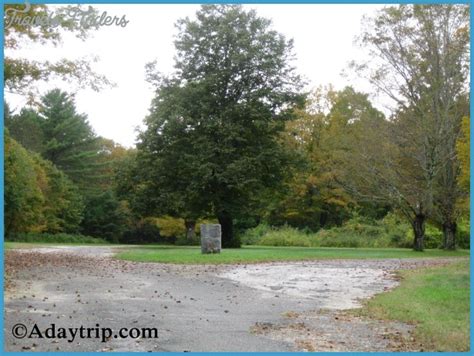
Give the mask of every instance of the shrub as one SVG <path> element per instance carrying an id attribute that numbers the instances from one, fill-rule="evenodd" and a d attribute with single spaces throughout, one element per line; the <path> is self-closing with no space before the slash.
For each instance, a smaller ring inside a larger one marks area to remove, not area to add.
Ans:
<path id="1" fill-rule="evenodd" d="M 329 230 L 321 230 L 316 234 L 312 240 L 312 246 L 319 247 L 350 247 L 354 248 L 359 247 L 389 247 L 390 243 L 384 234 L 383 228 L 379 226 L 377 227 L 362 225 L 358 225 L 356 226 L 346 226 L 333 228 Z"/>
<path id="2" fill-rule="evenodd" d="M 264 223 L 261 223 L 255 227 L 247 230 L 245 232 L 241 237 L 241 240 L 242 244 L 247 245 L 255 245 L 259 244 L 261 238 L 267 233 L 271 230 L 271 228 L 268 224 Z"/>
<path id="3" fill-rule="evenodd" d="M 184 219 L 180 218 L 176 218 L 169 216 L 163 216 L 156 218 L 149 218 L 160 228 L 160 235 L 166 237 L 173 237 L 180 241 L 185 241 L 186 229 Z M 196 235 L 200 235 L 200 225 L 210 223 L 218 223 L 214 220 L 200 219 L 196 221 L 195 230 Z M 196 239 L 192 239 L 194 240 L 193 244 L 195 244 Z"/>
<path id="4" fill-rule="evenodd" d="M 385 229 L 386 236 L 389 241 L 389 247 L 411 248 L 413 245 L 413 238 L 407 235 L 407 232 L 412 229 L 406 221 L 396 214 L 392 213 L 388 213 L 382 220 L 382 223 Z"/>
<path id="5" fill-rule="evenodd" d="M 99 238 L 77 234 L 73 234 L 59 233 L 55 234 L 45 233 L 33 233 L 21 233 L 10 235 L 5 238 L 6 241 L 17 242 L 42 243 L 73 243 L 96 244 L 104 244 L 108 243 L 106 240 Z"/>
<path id="6" fill-rule="evenodd" d="M 171 217 L 172 216 L 163 216 L 156 218 L 152 218 L 153 222 L 157 225 L 160 231 L 161 236 L 173 238 L 178 238 L 184 236 L 186 233 L 186 229 L 184 223 L 184 219 Z"/>
<path id="7" fill-rule="evenodd" d="M 413 248 L 413 232 L 411 226 L 401 217 L 393 213 L 389 213 L 381 220 L 376 221 L 356 215 L 342 226 L 329 229 L 322 229 L 314 233 L 286 226 L 278 228 L 272 228 L 265 224 L 261 224 L 254 228 L 247 230 L 242 237 L 244 244 L 274 246 L 300 246 L 323 247 L 348 247 L 353 248 L 362 247 L 386 248 L 390 247 Z M 443 236 L 442 231 L 435 226 L 428 223 L 425 230 L 425 248 L 432 249 L 442 247 Z M 457 247 L 462 248 L 469 248 L 470 231 L 468 221 L 462 220 L 458 223 L 457 236 Z"/>
<path id="8" fill-rule="evenodd" d="M 331 228 L 333 229 L 326 230 L 322 229 L 313 237 L 312 241 L 312 246 L 317 247 L 361 247 L 361 243 L 360 238 L 354 237 L 354 235 L 349 235 L 345 232 L 341 231 L 341 228 Z"/>
<path id="9" fill-rule="evenodd" d="M 152 243 L 174 243 L 173 238 L 167 238 L 161 237 L 159 228 L 155 223 L 153 218 L 146 218 L 141 221 L 135 226 L 125 231 L 122 236 L 120 240 L 121 243 L 131 244 Z"/>
<path id="10" fill-rule="evenodd" d="M 443 246 L 443 232 L 432 224 L 426 224 L 424 244 L 425 248 L 431 249 L 438 248 L 442 248 Z"/>
<path id="11" fill-rule="evenodd" d="M 433 225 L 428 222 L 425 226 L 424 248 L 433 249 L 442 248 L 443 244 L 443 235 L 442 231 Z M 413 247 L 414 234 L 412 229 L 408 229 L 406 234 L 406 238 L 411 242 L 409 247 Z"/>
<path id="12" fill-rule="evenodd" d="M 379 221 L 368 220 L 357 215 L 342 226 L 332 228 L 328 230 L 321 230 L 315 234 L 312 240 L 312 245 L 319 247 L 390 247 L 390 240 L 386 233 L 386 229 L 383 223 Z"/>
<path id="13" fill-rule="evenodd" d="M 309 235 L 305 234 L 297 229 L 289 226 L 285 226 L 278 229 L 272 229 L 265 233 L 261 239 L 260 237 L 259 243 L 260 245 L 269 246 L 291 246 L 310 247 L 311 243 Z"/>
<path id="14" fill-rule="evenodd" d="M 458 223 L 457 227 L 456 238 L 456 244 L 458 248 L 467 249 L 471 248 L 470 247 L 470 227 L 469 220 L 461 219 Z"/>
<path id="15" fill-rule="evenodd" d="M 277 246 L 301 246 L 324 247 L 348 247 L 352 248 L 363 247 L 411 247 L 412 243 L 406 236 L 410 226 L 394 214 L 390 214 L 380 221 L 375 221 L 362 216 L 356 215 L 342 226 L 329 229 L 321 229 L 316 233 L 312 233 L 307 230 L 300 230 L 286 226 L 279 228 L 270 228 L 267 224 L 262 224 L 252 229 L 247 230 L 241 239 L 247 244 L 255 244 Z"/>

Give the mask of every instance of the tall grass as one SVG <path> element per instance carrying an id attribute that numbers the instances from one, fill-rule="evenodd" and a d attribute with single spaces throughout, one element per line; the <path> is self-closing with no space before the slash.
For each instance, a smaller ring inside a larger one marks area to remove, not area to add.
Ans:
<path id="1" fill-rule="evenodd" d="M 413 243 L 413 235 L 411 226 L 393 214 L 388 214 L 383 220 L 375 221 L 369 221 L 357 216 L 347 222 L 343 226 L 320 230 L 316 233 L 300 230 L 291 226 L 273 227 L 263 224 L 248 230 L 241 238 L 242 242 L 247 245 L 278 246 L 318 247 L 381 248 L 411 248 Z M 427 224 L 425 234 L 425 248 L 432 249 L 442 247 L 443 235 L 441 231 L 431 224 Z M 468 226 L 460 225 L 458 237 L 458 247 L 463 248 L 469 248 Z"/>

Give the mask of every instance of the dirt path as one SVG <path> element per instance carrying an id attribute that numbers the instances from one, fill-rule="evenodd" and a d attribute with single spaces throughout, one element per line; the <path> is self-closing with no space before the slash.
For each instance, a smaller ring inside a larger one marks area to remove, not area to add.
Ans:
<path id="1" fill-rule="evenodd" d="M 414 268 L 420 265 L 446 263 L 446 260 L 393 260 L 355 261 L 347 260 L 229 266 L 193 266 L 127 262 L 112 259 L 114 250 L 108 247 L 62 247 L 43 248 L 5 251 L 7 282 L 5 297 L 5 347 L 7 351 L 203 351 L 390 351 L 407 349 L 405 340 L 410 339 L 411 327 L 407 325 L 364 320 L 347 316 L 343 311 L 357 306 L 361 298 L 366 298 L 398 285 L 391 272 L 400 268 Z M 55 324 L 55 328 L 104 327 L 111 328 L 115 332 L 121 328 L 158 328 L 158 339 L 109 338 L 105 343 L 98 339 L 76 338 L 71 342 L 64 338 L 14 339 L 11 328 L 19 322 L 31 329 L 35 323 L 41 331 Z"/>

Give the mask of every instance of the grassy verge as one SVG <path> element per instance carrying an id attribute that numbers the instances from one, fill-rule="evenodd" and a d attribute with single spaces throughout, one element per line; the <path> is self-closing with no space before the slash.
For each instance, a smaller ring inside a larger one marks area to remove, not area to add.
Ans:
<path id="1" fill-rule="evenodd" d="M 362 309 L 354 310 L 357 314 L 385 320 L 396 320 L 416 324 L 414 337 L 416 342 L 422 345 L 424 351 L 469 351 L 470 319 L 470 297 L 469 262 L 463 261 L 444 266 L 405 271 L 400 272 L 401 282 L 399 287 L 388 293 L 380 294 L 368 301 Z"/>
<path id="2" fill-rule="evenodd" d="M 440 250 L 427 250 L 424 252 L 416 252 L 409 249 L 387 249 L 365 248 L 321 248 L 277 247 L 259 247 L 255 246 L 238 249 L 225 249 L 219 254 L 214 254 L 202 255 L 199 248 L 195 247 L 153 246 L 142 246 L 131 248 L 118 254 L 116 258 L 127 260 L 145 262 L 155 262 L 185 264 L 220 264 L 280 261 L 310 260 L 321 259 L 368 259 L 393 258 L 445 257 L 469 256 L 469 250 L 461 250 L 452 252 L 448 252 Z"/>

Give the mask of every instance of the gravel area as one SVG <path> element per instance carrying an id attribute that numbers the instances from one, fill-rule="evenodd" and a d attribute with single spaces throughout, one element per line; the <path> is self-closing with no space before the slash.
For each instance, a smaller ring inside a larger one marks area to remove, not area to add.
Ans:
<path id="1" fill-rule="evenodd" d="M 450 263 L 452 259 L 327 260 L 310 262 L 270 263 L 239 265 L 178 265 L 121 261 L 113 259 L 114 249 L 107 246 L 57 246 L 45 248 L 9 250 L 5 252 L 6 289 L 5 294 L 5 351 L 269 351 L 383 351 L 416 350 L 417 346 L 410 343 L 412 326 L 399 323 L 389 323 L 352 317 L 343 310 L 358 306 L 361 300 L 395 287 L 398 283 L 393 272 L 402 269 Z M 111 337 L 105 341 L 95 338 L 76 337 L 73 341 L 57 336 L 50 338 L 13 338 L 12 329 L 19 322 L 31 330 L 35 324 L 43 331 L 55 323 L 55 328 L 94 328 L 98 324 L 116 332 L 121 328 L 157 328 L 158 338 L 131 338 Z"/>

